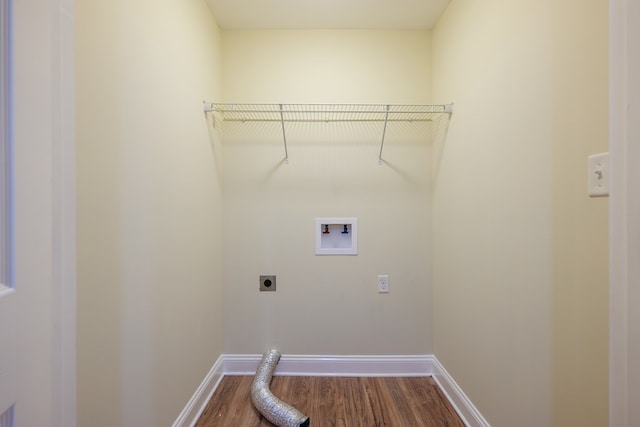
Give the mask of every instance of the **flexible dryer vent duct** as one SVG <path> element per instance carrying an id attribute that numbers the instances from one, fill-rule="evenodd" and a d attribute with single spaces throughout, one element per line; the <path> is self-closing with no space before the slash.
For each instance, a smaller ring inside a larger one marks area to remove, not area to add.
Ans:
<path id="1" fill-rule="evenodd" d="M 260 364 L 257 369 L 251 388 L 251 396 L 253 404 L 264 417 L 274 424 L 280 427 L 308 427 L 310 422 L 309 418 L 293 407 L 275 397 L 269 388 L 274 370 L 280 359 L 280 354 L 276 349 L 272 349 L 264 353 Z"/>

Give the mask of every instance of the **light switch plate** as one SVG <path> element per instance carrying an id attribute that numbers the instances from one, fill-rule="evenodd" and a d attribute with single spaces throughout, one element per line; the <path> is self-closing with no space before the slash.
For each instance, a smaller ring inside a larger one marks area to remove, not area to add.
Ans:
<path id="1" fill-rule="evenodd" d="M 591 155 L 588 158 L 588 193 L 590 197 L 600 197 L 609 195 L 609 152 Z"/>

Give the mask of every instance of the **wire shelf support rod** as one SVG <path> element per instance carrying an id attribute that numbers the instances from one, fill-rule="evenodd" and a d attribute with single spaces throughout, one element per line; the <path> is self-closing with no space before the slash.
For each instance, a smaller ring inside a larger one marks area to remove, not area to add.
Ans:
<path id="1" fill-rule="evenodd" d="M 386 109 L 383 129 L 381 142 L 379 154 L 378 159 L 378 165 L 382 165 L 383 162 L 382 155 L 384 144 L 386 133 L 390 106 L 386 104 L 385 109 Z"/>

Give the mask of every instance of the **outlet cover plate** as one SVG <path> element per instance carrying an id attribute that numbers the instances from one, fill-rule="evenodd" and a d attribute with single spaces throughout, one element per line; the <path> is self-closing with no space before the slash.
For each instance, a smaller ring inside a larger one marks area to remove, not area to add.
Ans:
<path id="1" fill-rule="evenodd" d="M 259 290 L 262 291 L 276 291 L 276 275 L 260 275 L 259 278 Z"/>
<path id="2" fill-rule="evenodd" d="M 389 275 L 378 275 L 378 293 L 389 293 Z"/>

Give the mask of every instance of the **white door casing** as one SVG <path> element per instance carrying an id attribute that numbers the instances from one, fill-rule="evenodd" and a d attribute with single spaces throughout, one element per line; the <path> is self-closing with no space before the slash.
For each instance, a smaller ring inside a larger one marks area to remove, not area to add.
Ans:
<path id="1" fill-rule="evenodd" d="M 12 175 L 11 168 L 12 163 L 11 154 L 12 126 L 11 111 L 12 100 L 11 79 L 11 14 L 11 2 L 7 0 L 0 0 L 0 325 L 10 325 L 11 320 L 8 306 L 13 290 L 12 272 L 13 268 L 12 243 L 12 197 L 11 192 L 12 186 L 11 179 Z M 9 359 L 11 344 L 8 328 L 4 327 L 0 329 L 0 426 L 4 427 L 13 425 L 12 407 L 14 402 L 11 392 L 10 385 L 12 380 L 10 376 L 13 361 Z"/>
<path id="2" fill-rule="evenodd" d="M 610 371 L 609 411 L 610 427 L 630 427 L 640 425 L 640 406 L 636 405 L 640 398 L 640 86 L 640 3 L 635 0 L 610 0 L 610 150 L 611 180 L 610 203 Z"/>
<path id="3" fill-rule="evenodd" d="M 75 194 L 73 54 L 73 0 L 14 0 L 12 4 L 12 108 L 13 148 L 11 181 L 13 192 L 10 208 L 3 211 L 13 213 L 12 227 L 13 243 L 10 253 L 12 260 L 12 290 L 4 289 L 0 302 L 0 414 L 13 405 L 15 426 L 75 426 Z M 7 55 L 3 53 L 2 62 L 7 63 Z M 1 97 L 7 97 L 4 89 Z"/>

